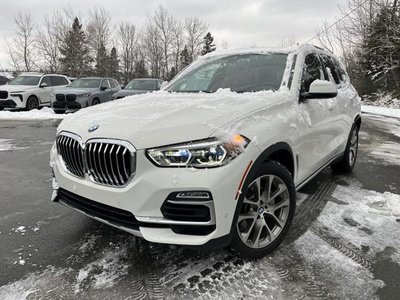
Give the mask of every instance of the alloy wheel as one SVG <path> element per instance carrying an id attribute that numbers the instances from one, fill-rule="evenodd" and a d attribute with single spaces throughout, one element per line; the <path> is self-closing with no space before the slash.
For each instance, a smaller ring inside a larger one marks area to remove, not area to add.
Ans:
<path id="1" fill-rule="evenodd" d="M 358 150 L 358 133 L 356 128 L 354 128 L 352 134 L 350 142 L 349 155 L 349 162 L 350 166 L 353 166 L 355 162 L 357 156 Z"/>
<path id="2" fill-rule="evenodd" d="M 288 220 L 290 208 L 290 196 L 288 188 L 282 179 L 274 175 L 264 175 L 254 180 L 249 186 L 245 193 L 242 207 L 236 225 L 238 233 L 243 243 L 252 248 L 257 249 L 265 247 L 272 243 L 280 234 Z"/>

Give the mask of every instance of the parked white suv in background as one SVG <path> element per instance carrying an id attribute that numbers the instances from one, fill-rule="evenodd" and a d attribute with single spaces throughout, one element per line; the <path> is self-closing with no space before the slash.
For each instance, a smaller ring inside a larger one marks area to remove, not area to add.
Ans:
<path id="1" fill-rule="evenodd" d="M 61 123 L 57 131 L 56 141 L 51 151 L 51 166 L 54 172 L 53 187 L 53 200 L 75 209 L 95 219 L 142 237 L 151 242 L 210 247 L 230 245 L 239 256 L 258 259 L 276 248 L 287 233 L 295 212 L 296 191 L 327 166 L 332 165 L 334 169 L 347 172 L 352 170 L 356 160 L 358 145 L 358 132 L 361 124 L 360 111 L 360 99 L 343 67 L 332 54 L 309 44 L 292 49 L 260 49 L 209 54 L 199 59 L 177 77 L 161 92 L 130 97 L 79 112 Z"/>
<path id="2" fill-rule="evenodd" d="M 5 85 L 0 87 L 0 110 L 7 108 L 26 109 L 28 110 L 37 109 L 42 106 L 50 106 L 51 102 L 54 97 L 54 88 L 64 87 L 70 84 L 70 80 L 66 76 L 54 74 L 25 73 L 16 77 Z"/>

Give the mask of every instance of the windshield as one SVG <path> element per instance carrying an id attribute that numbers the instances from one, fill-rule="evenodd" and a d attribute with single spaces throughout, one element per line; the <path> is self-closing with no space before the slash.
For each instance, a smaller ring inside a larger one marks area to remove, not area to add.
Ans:
<path id="1" fill-rule="evenodd" d="M 76 88 L 84 88 L 82 89 L 89 88 L 98 88 L 100 85 L 100 79 L 79 79 L 74 81 L 67 87 Z"/>
<path id="2" fill-rule="evenodd" d="M 189 70 L 169 86 L 167 90 L 174 92 L 214 92 L 221 88 L 227 88 L 232 91 L 241 93 L 248 92 L 254 92 L 268 90 L 277 90 L 280 88 L 287 60 L 287 54 L 274 53 L 276 54 L 248 54 L 234 55 L 222 58 L 203 64 L 199 67 L 193 70 Z"/>
<path id="3" fill-rule="evenodd" d="M 154 80 L 133 80 L 129 82 L 125 88 L 125 89 L 134 90 L 155 90 L 157 85 L 157 82 Z"/>
<path id="4" fill-rule="evenodd" d="M 7 84 L 12 85 L 21 85 L 34 86 L 38 85 L 41 77 L 39 76 L 18 76 L 12 80 Z"/>

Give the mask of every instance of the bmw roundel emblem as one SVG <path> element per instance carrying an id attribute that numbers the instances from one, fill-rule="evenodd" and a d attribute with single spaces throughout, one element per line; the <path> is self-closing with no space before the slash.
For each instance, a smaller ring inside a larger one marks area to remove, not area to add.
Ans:
<path id="1" fill-rule="evenodd" d="M 88 130 L 88 132 L 93 132 L 99 128 L 99 125 L 93 125 L 95 126 L 91 126 Z"/>

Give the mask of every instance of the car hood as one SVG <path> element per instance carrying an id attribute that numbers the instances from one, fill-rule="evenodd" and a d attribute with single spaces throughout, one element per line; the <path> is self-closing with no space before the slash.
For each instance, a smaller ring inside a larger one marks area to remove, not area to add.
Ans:
<path id="1" fill-rule="evenodd" d="M 91 93 L 98 90 L 97 88 L 77 89 L 79 88 L 61 88 L 63 89 L 59 89 L 55 90 L 55 93 L 58 94 L 73 94 L 78 95 L 82 94 Z"/>
<path id="2" fill-rule="evenodd" d="M 10 92 L 19 91 L 25 91 L 33 89 L 38 88 L 37 86 L 19 85 L 4 85 L 0 87 L 0 89 L 6 91 Z"/>
<path id="3" fill-rule="evenodd" d="M 126 96 L 142 94 L 153 92 L 154 91 L 144 90 L 131 90 L 123 89 L 125 90 L 121 90 L 115 93 L 114 95 L 119 96 L 117 97 L 124 96 L 124 97 Z"/>
<path id="4" fill-rule="evenodd" d="M 132 96 L 84 109 L 65 118 L 58 128 L 58 132 L 67 131 L 80 135 L 84 141 L 93 138 L 112 138 L 130 141 L 137 149 L 142 149 L 202 139 L 224 131 L 224 125 L 234 122 L 252 112 L 267 106 L 279 103 L 282 99 L 280 92 L 262 92 L 250 94 L 239 94 L 228 91 L 222 91 L 211 94 L 170 93 L 161 91 L 142 95 Z M 89 133 L 88 129 L 95 125 L 99 126 L 96 131 Z"/>

